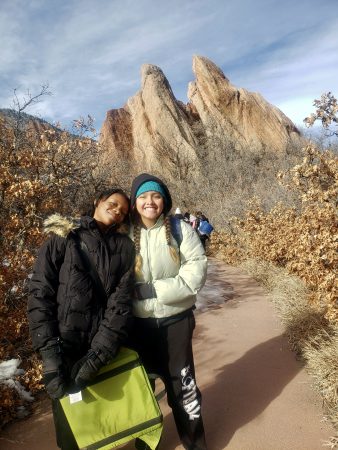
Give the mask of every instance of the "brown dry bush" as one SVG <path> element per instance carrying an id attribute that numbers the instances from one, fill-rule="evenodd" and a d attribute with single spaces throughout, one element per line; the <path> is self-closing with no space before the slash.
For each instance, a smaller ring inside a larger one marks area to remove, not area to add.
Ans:
<path id="1" fill-rule="evenodd" d="M 308 369 L 315 381 L 317 388 L 322 395 L 328 407 L 332 408 L 338 405 L 338 363 L 337 359 L 338 351 L 338 329 L 335 334 L 329 335 L 324 339 L 316 337 L 311 338 L 306 344 L 303 351 L 308 363 Z"/>
<path id="2" fill-rule="evenodd" d="M 23 401 L 20 396 L 15 390 L 10 388 L 5 385 L 0 384 L 0 408 L 1 420 L 2 424 L 6 423 L 17 417 L 17 413 L 18 409 L 23 405 Z"/>
<path id="3" fill-rule="evenodd" d="M 321 395 L 323 399 L 325 413 L 327 418 L 338 432 L 338 344 L 338 327 L 333 335 L 321 336 L 317 336 L 309 340 L 305 345 L 303 351 L 304 356 L 307 362 L 307 369 L 313 378 L 315 388 Z M 333 449 L 338 448 L 338 435 L 332 437 L 325 445 Z"/>
<path id="4" fill-rule="evenodd" d="M 302 163 L 280 175 L 280 180 L 290 188 L 296 190 L 299 194 L 301 204 L 299 209 L 287 207 L 282 204 L 278 204 L 268 212 L 264 211 L 257 199 L 252 200 L 244 219 L 235 218 L 230 222 L 231 230 L 214 235 L 211 244 L 211 249 L 222 254 L 224 259 L 230 263 L 234 264 L 249 258 L 258 258 L 287 269 L 289 273 L 297 275 L 305 282 L 311 293 L 310 298 L 312 303 L 318 307 L 326 309 L 326 317 L 333 322 L 338 322 L 337 287 L 335 280 L 335 272 L 338 260 L 337 255 L 337 227 L 336 202 L 338 191 L 338 158 L 329 151 L 321 152 L 309 144 L 304 150 L 304 158 Z"/>
<path id="5" fill-rule="evenodd" d="M 234 265 L 243 264 L 252 275 L 268 288 L 278 310 L 293 349 L 306 360 L 307 366 L 314 379 L 315 385 L 324 398 L 327 415 L 337 430 L 338 380 L 338 349 L 337 345 L 338 325 L 338 298 L 336 278 L 337 261 L 337 225 L 338 157 L 332 152 L 319 150 L 310 143 L 304 149 L 304 156 L 301 163 L 279 175 L 280 181 L 288 188 L 296 192 L 299 198 L 299 208 L 291 207 L 280 203 L 266 213 L 258 199 L 252 199 L 244 218 L 234 218 L 230 220 L 226 231 L 215 233 L 209 249 L 229 263 Z M 332 448 L 336 448 L 338 437 L 334 437 L 326 444 Z"/>
<path id="6" fill-rule="evenodd" d="M 26 313 L 27 285 L 38 248 L 44 238 L 41 232 L 41 225 L 44 218 L 52 213 L 58 212 L 70 215 L 76 214 L 91 202 L 96 191 L 107 185 L 108 177 L 102 170 L 99 175 L 95 171 L 100 150 L 96 141 L 86 136 L 82 131 L 88 132 L 88 123 L 81 119 L 74 124 L 79 131 L 78 135 L 70 134 L 50 126 L 42 128 L 23 120 L 22 111 L 18 111 L 13 122 L 9 123 L 4 117 L 0 117 L 0 226 L 1 230 L 0 251 L 0 361 L 16 358 L 21 360 L 25 375 L 18 376 L 17 380 L 34 394 L 41 389 L 41 367 L 37 358 L 32 349 L 29 337 Z M 11 388 L 2 384 L 0 393 L 1 419 L 0 427 L 20 412 L 24 402 Z"/>

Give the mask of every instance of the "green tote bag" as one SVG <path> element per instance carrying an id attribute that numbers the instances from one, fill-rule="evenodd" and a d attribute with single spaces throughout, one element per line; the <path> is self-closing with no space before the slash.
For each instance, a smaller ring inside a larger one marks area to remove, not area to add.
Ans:
<path id="1" fill-rule="evenodd" d="M 92 384 L 82 391 L 82 400 L 71 404 L 69 395 L 59 400 L 67 420 L 77 443 L 80 449 L 96 449 L 107 450 L 118 446 L 138 437 L 148 444 L 151 449 L 155 449 L 159 442 L 163 426 L 163 418 L 158 404 L 151 387 L 146 373 L 137 353 L 131 349 L 121 348 L 116 358 L 109 364 L 101 369 Z"/>

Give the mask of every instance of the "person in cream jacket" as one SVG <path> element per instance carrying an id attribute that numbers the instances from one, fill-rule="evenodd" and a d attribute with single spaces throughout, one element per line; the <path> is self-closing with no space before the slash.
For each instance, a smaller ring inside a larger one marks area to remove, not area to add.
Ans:
<path id="1" fill-rule="evenodd" d="M 134 345 L 141 357 L 147 371 L 159 374 L 166 387 L 168 403 L 172 409 L 176 425 L 182 444 L 186 449 L 205 450 L 206 446 L 201 410 L 201 394 L 196 384 L 192 345 L 192 339 L 195 322 L 194 314 L 196 295 L 205 283 L 207 268 L 207 260 L 203 247 L 197 234 L 190 225 L 182 221 L 176 224 L 168 214 L 172 206 L 171 196 L 167 187 L 160 178 L 147 174 L 142 174 L 134 179 L 131 191 L 131 202 L 133 222 L 130 236 L 134 241 L 136 253 L 135 274 L 136 278 L 135 295 L 133 302 L 133 312 L 135 317 L 134 334 Z M 138 449 L 145 448 L 144 444 L 140 441 L 136 443 Z"/>

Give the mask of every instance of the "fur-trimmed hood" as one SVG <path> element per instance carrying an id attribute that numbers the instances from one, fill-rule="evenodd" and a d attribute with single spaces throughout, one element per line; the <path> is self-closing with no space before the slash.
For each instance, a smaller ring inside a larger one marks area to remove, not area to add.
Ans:
<path id="1" fill-rule="evenodd" d="M 53 233 L 61 237 L 67 237 L 69 233 L 78 229 L 82 226 L 93 228 L 97 226 L 94 218 L 88 216 L 84 216 L 80 218 L 72 218 L 63 216 L 59 214 L 53 214 L 43 221 L 43 230 L 45 234 Z M 122 234 L 128 234 L 129 228 L 127 224 L 123 223 L 116 227 L 112 225 L 112 230 L 113 230 Z"/>
<path id="2" fill-rule="evenodd" d="M 43 230 L 45 234 L 53 233 L 59 236 L 63 237 L 67 237 L 70 232 L 80 228 L 81 224 L 80 219 L 77 219 L 65 217 L 59 214 L 53 214 L 43 221 Z"/>

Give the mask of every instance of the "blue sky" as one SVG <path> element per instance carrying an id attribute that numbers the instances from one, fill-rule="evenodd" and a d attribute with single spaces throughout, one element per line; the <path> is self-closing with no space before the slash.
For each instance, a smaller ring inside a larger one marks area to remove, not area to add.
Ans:
<path id="1" fill-rule="evenodd" d="M 19 95 L 29 89 L 34 94 L 42 84 L 48 83 L 53 94 L 28 111 L 52 122 L 59 121 L 64 125 L 69 125 L 73 119 L 90 114 L 96 119 L 96 126 L 99 130 L 107 110 L 123 106 L 140 88 L 140 68 L 143 63 L 157 64 L 166 75 L 177 98 L 186 102 L 188 82 L 194 79 L 192 68 L 192 56 L 196 54 L 208 57 L 220 67 L 233 85 L 260 93 L 271 103 L 278 107 L 297 124 L 314 110 L 312 102 L 327 90 L 338 96 L 338 0 L 328 0 L 122 0 L 0 0 L 0 107 L 11 107 L 14 89 L 18 90 Z"/>

